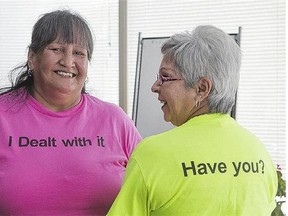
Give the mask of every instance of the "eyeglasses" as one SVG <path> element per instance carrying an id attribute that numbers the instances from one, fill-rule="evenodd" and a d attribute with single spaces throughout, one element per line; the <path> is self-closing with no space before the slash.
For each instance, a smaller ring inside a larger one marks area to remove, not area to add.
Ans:
<path id="1" fill-rule="evenodd" d="M 156 81 L 157 81 L 161 82 L 159 83 L 160 87 L 164 82 L 172 81 L 183 80 L 182 78 L 174 78 L 166 77 L 162 75 L 158 74 L 156 74 Z"/>

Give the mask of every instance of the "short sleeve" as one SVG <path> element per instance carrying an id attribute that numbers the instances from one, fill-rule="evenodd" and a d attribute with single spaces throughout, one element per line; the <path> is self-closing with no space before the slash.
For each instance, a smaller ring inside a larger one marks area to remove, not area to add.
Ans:
<path id="1" fill-rule="evenodd" d="M 134 215 L 140 216 L 144 216 L 148 215 L 149 209 L 149 204 L 147 188 L 145 184 L 143 176 L 135 158 L 132 157 L 129 161 L 127 167 L 123 185 L 109 212 L 108 211 L 108 216 L 136 216 Z"/>

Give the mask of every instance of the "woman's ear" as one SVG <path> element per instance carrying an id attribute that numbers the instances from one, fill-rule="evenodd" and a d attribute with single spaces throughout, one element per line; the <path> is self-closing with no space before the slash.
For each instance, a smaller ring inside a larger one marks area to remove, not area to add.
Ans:
<path id="1" fill-rule="evenodd" d="M 202 77 L 197 83 L 197 94 L 200 98 L 204 99 L 204 98 L 208 97 L 209 94 L 212 88 L 212 81 L 207 77 Z"/>
<path id="2" fill-rule="evenodd" d="M 30 70 L 33 70 L 34 68 L 34 63 L 36 59 L 34 58 L 36 58 L 36 54 L 30 49 L 29 48 L 27 59 L 28 57 L 28 66 Z"/>

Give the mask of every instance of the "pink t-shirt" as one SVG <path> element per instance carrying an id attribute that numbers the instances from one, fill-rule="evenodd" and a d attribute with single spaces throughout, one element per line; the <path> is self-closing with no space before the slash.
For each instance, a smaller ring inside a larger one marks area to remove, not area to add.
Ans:
<path id="1" fill-rule="evenodd" d="M 133 150 L 141 138 L 133 123 L 120 108 L 114 105 L 83 93 L 81 101 L 76 107 L 60 112 L 54 112 L 47 109 L 30 96 L 26 99 L 22 98 L 9 98 L 5 95 L 0 96 L 0 215 L 106 215 L 121 186 L 127 162 Z"/>

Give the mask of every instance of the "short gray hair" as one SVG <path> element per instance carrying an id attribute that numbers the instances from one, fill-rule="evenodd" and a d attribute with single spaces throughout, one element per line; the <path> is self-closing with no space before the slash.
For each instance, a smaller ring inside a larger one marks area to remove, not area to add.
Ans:
<path id="1" fill-rule="evenodd" d="M 196 27 L 191 33 L 187 32 L 173 35 L 163 44 L 161 50 L 165 58 L 171 60 L 177 70 L 185 80 L 188 88 L 192 88 L 197 81 L 203 77 L 208 77 L 212 82 L 212 88 L 208 98 L 209 107 L 211 113 L 230 113 L 235 102 L 235 96 L 238 88 L 239 80 L 239 74 L 241 63 L 241 49 L 233 38 L 220 29 L 210 25 Z"/>

